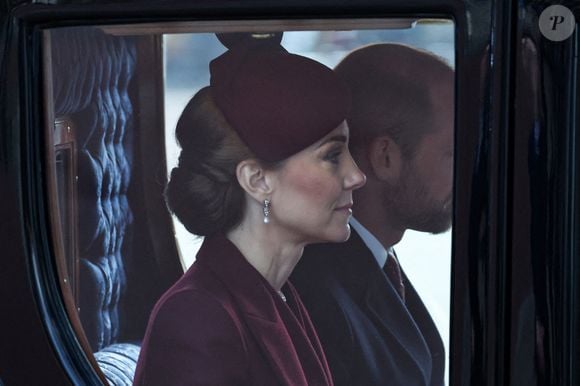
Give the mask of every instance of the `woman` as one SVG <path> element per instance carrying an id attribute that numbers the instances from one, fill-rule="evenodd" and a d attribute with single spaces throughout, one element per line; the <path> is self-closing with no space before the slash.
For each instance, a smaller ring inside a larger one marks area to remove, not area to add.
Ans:
<path id="1" fill-rule="evenodd" d="M 317 62 L 284 51 L 277 35 L 274 40 L 243 39 L 233 42 L 235 46 L 210 64 L 211 77 L 210 86 L 198 92 L 187 105 L 177 125 L 176 136 L 182 149 L 178 166 L 173 169 L 166 193 L 168 205 L 190 232 L 205 237 L 195 263 L 176 284 L 165 293 L 154 308 L 143 343 L 135 378 L 136 385 L 332 385 L 332 380 L 322 348 L 306 311 L 295 290 L 287 279 L 308 243 L 346 240 L 351 232 L 348 223 L 351 213 L 352 191 L 364 185 L 365 179 L 348 152 L 348 129 L 344 121 L 349 107 L 349 95 L 332 71 Z"/>

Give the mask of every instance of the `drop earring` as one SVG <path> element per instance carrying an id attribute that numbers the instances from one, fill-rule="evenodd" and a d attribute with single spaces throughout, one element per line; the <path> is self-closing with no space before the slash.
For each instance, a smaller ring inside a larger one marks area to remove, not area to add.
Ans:
<path id="1" fill-rule="evenodd" d="M 270 220 L 269 221 L 270 209 L 270 200 L 268 199 L 264 199 L 263 204 L 263 223 L 268 224 Z"/>

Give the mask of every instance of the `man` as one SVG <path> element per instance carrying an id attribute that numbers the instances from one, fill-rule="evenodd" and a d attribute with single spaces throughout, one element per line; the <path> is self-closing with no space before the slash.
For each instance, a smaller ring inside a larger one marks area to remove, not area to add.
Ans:
<path id="1" fill-rule="evenodd" d="M 351 238 L 344 244 L 319 244 L 307 248 L 291 279 L 307 307 L 321 339 L 336 385 L 353 386 L 387 385 L 392 386 L 443 386 L 445 357 L 443 344 L 435 325 L 414 288 L 401 270 L 392 247 L 399 242 L 407 229 L 436 233 L 444 232 L 451 227 L 452 207 L 454 96 L 454 77 L 452 69 L 443 61 L 431 54 L 398 44 L 379 44 L 364 47 L 349 54 L 334 70 L 351 88 L 353 104 L 348 121 L 351 138 L 350 146 L 354 158 L 367 177 L 367 185 L 354 193 L 354 200 Z M 428 270 L 429 257 L 425 255 L 425 265 Z"/>

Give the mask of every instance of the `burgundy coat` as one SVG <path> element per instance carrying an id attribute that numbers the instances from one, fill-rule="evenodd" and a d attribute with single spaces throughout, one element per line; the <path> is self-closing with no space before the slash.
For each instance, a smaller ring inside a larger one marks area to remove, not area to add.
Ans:
<path id="1" fill-rule="evenodd" d="M 293 286 L 289 283 L 282 289 L 287 299 L 286 304 L 263 277 L 245 259 L 236 247 L 223 235 L 205 239 L 194 264 L 161 298 L 153 309 L 142 346 L 135 377 L 134 385 L 221 385 L 284 385 L 301 386 L 332 385 L 331 375 L 321 345 L 308 315 Z"/>

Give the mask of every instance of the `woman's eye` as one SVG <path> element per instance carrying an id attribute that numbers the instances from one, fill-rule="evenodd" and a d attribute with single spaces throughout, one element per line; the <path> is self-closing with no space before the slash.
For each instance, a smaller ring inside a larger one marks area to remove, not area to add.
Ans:
<path id="1" fill-rule="evenodd" d="M 324 158 L 325 160 L 335 164 L 338 164 L 340 159 L 341 153 L 342 155 L 342 150 L 335 150 L 326 154 Z"/>

